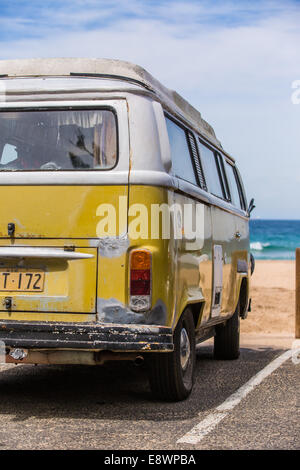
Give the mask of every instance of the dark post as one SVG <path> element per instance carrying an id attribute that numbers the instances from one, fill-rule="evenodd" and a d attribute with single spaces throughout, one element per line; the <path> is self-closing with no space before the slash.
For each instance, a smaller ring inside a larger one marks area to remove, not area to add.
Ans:
<path id="1" fill-rule="evenodd" d="M 296 302 L 295 321 L 295 338 L 300 338 L 300 248 L 296 248 L 296 298 Z"/>

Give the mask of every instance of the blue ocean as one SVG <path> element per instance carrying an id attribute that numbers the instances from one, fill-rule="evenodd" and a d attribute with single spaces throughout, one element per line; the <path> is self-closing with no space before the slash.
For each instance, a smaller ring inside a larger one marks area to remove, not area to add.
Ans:
<path id="1" fill-rule="evenodd" d="M 256 259 L 263 259 L 284 260 L 295 259 L 295 251 L 296 247 L 300 247 L 300 220 L 272 220 L 250 219 L 250 249 Z"/>

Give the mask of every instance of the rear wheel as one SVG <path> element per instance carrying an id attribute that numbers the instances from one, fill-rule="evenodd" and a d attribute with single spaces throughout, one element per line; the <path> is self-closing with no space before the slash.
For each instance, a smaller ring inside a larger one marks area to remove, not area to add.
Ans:
<path id="1" fill-rule="evenodd" d="M 240 306 L 239 301 L 236 310 L 233 316 L 224 324 L 216 326 L 216 334 L 214 338 L 214 358 L 219 359 L 230 360 L 238 358 L 240 353 Z"/>
<path id="2" fill-rule="evenodd" d="M 156 353 L 149 355 L 149 379 L 152 392 L 157 398 L 169 401 L 178 401 L 183 400 L 189 396 L 193 387 L 194 382 L 196 353 L 195 350 L 195 328 L 193 316 L 191 311 L 188 307 L 180 319 L 174 333 L 174 351 L 170 353 Z"/>

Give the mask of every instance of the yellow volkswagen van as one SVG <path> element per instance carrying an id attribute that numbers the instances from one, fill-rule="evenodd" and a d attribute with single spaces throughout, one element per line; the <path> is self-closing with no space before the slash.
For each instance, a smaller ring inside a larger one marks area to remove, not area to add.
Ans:
<path id="1" fill-rule="evenodd" d="M 99 59 L 35 59 L 0 61 L 0 339 L 4 349 L 6 362 L 41 364 L 79 364 L 96 365 L 111 360 L 132 360 L 139 364 L 145 361 L 153 394 L 164 400 L 182 400 L 190 394 L 194 383 L 196 344 L 214 336 L 214 354 L 217 359 L 236 359 L 239 355 L 239 320 L 246 317 L 249 304 L 250 257 L 249 252 L 249 213 L 242 181 L 234 159 L 224 151 L 212 128 L 191 105 L 176 93 L 166 88 L 140 67 L 125 62 Z"/>

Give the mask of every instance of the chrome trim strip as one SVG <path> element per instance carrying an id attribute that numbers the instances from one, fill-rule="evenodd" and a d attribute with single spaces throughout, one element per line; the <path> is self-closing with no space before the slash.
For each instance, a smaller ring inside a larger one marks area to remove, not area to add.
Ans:
<path id="1" fill-rule="evenodd" d="M 250 219 L 249 218 L 246 212 L 234 206 L 229 202 L 224 200 L 205 191 L 198 187 L 193 184 L 181 179 L 174 177 L 178 181 L 179 191 L 183 193 L 188 197 L 200 200 L 208 204 L 221 209 L 232 214 L 240 217 L 246 220 Z"/>
<path id="2" fill-rule="evenodd" d="M 95 256 L 92 254 L 70 251 L 66 251 L 62 249 L 54 248 L 30 247 L 0 247 L 0 259 L 3 258 L 46 258 L 65 259 L 69 260 L 84 259 L 92 258 Z"/>

